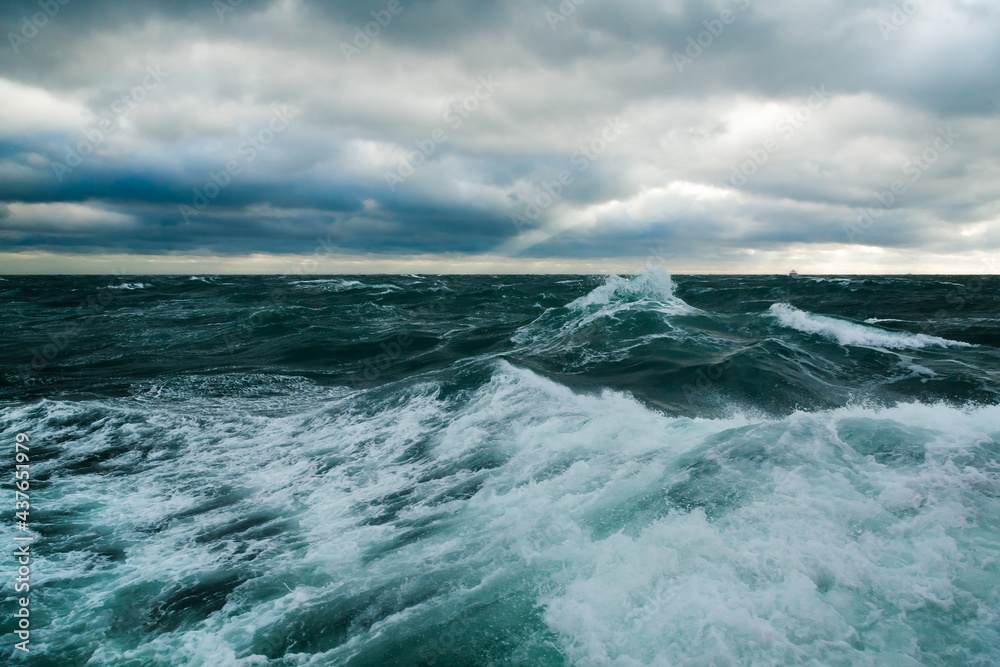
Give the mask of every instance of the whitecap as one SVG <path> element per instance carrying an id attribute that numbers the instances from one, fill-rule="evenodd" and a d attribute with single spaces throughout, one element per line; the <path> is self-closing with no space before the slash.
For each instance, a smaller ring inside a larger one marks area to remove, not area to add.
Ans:
<path id="1" fill-rule="evenodd" d="M 59 442 L 58 454 L 34 464 L 49 479 L 45 498 L 52 523 L 71 516 L 74 533 L 95 531 L 77 552 L 40 551 L 38 566 L 43 590 L 66 591 L 74 633 L 102 633 L 94 663 L 266 664 L 267 656 L 295 664 L 377 664 L 394 654 L 400 664 L 468 662 L 470 645 L 494 652 L 508 645 L 555 647 L 564 663 L 591 665 L 730 664 L 909 664 L 946 662 L 958 656 L 973 664 L 993 664 L 1000 644 L 997 521 L 1000 484 L 996 463 L 1000 407 L 965 408 L 914 403 L 888 408 L 848 407 L 771 419 L 747 415 L 715 420 L 668 417 L 621 392 L 579 393 L 532 372 L 498 361 L 488 382 L 467 392 L 443 392 L 435 381 L 386 392 L 338 392 L 317 403 L 323 389 L 279 418 L 257 412 L 269 396 L 240 396 L 240 411 L 192 386 L 184 406 L 118 399 L 78 403 L 49 401 L 4 412 L 0 430 L 8 434 L 31 428 L 38 441 Z M 215 612 L 175 625 L 162 623 L 164 588 L 197 593 L 199 583 L 231 571 L 247 579 Z M 138 618 L 125 632 L 108 632 L 110 599 L 125 599 Z M 47 656 L 76 640 L 61 625 L 39 647 Z M 92 547 L 107 532 L 125 557 L 109 560 Z M 355 618 L 349 636 L 323 635 L 330 618 Z M 493 662 L 538 664 L 509 653 Z M 243 524 L 254 513 L 268 514 L 258 526 Z M 9 540 L 15 528 L 5 523 L 0 536 Z M 477 643 L 499 635 L 507 643 Z M 314 632 L 318 649 L 303 644 Z"/>
<path id="2" fill-rule="evenodd" d="M 769 308 L 768 315 L 776 319 L 782 326 L 806 333 L 819 335 L 837 342 L 843 346 L 875 347 L 895 349 L 936 347 L 973 347 L 968 343 L 950 340 L 934 336 L 892 331 L 864 325 L 853 321 L 815 314 L 800 310 L 786 303 L 776 303 Z"/>
<path id="3" fill-rule="evenodd" d="M 328 279 L 318 279 L 293 281 L 288 284 L 303 286 L 316 287 L 326 290 L 338 292 L 360 289 L 383 289 L 387 291 L 381 293 L 384 294 L 394 290 L 403 290 L 401 286 L 390 284 L 367 284 L 360 281 L 351 279 L 330 278 Z"/>
<path id="4" fill-rule="evenodd" d="M 642 274 L 628 279 L 614 274 L 607 277 L 604 284 L 599 286 L 586 295 L 571 302 L 567 307 L 577 309 L 585 309 L 591 306 L 605 306 L 624 305 L 634 302 L 642 302 L 656 305 L 671 313 L 695 312 L 693 308 L 674 295 L 674 285 L 671 275 L 661 267 L 650 267 Z"/>

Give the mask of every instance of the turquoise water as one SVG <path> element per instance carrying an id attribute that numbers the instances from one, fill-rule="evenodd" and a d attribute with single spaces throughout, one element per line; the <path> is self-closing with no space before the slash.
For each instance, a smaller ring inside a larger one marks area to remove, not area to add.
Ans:
<path id="1" fill-rule="evenodd" d="M 996 664 L 1000 659 L 1000 431 L 997 280 L 962 277 L 675 277 L 653 270 L 637 277 L 539 276 L 7 278 L 0 283 L 3 334 L 2 438 L 24 431 L 32 436 L 32 653 L 13 659 L 31 665 L 907 665 Z M 14 610 L 12 560 L 3 579 L 3 609 Z M 0 528 L 8 545 L 16 530 L 10 520 Z"/>

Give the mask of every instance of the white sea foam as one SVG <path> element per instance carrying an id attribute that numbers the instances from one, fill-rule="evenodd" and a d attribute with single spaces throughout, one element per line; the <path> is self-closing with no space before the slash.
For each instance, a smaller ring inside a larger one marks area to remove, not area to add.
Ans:
<path id="1" fill-rule="evenodd" d="M 37 636 L 50 649 L 84 627 L 105 633 L 104 604 L 115 594 L 155 616 L 157 591 L 190 585 L 210 573 L 242 572 L 248 580 L 226 605 L 193 627 L 103 639 L 90 664 L 266 664 L 265 651 L 292 664 L 376 664 L 386 654 L 401 662 L 455 664 L 474 647 L 496 663 L 531 663 L 540 650 L 558 651 L 572 665 L 739 664 L 911 664 L 953 662 L 991 664 L 1000 654 L 1000 537 L 999 408 L 911 404 L 888 409 L 849 408 L 770 419 L 747 417 L 717 420 L 670 418 L 621 393 L 583 394 L 501 361 L 489 382 L 472 392 L 443 394 L 435 383 L 385 393 L 308 392 L 309 401 L 277 418 L 267 411 L 268 393 L 221 399 L 192 391 L 183 409 L 153 401 L 48 402 L 7 411 L 0 422 L 3 436 L 32 426 L 35 441 L 59 442 L 58 457 L 39 460 L 33 473 L 47 477 L 46 510 L 54 517 L 74 515 L 81 542 L 74 552 L 44 551 L 38 563 L 49 603 L 66 606 L 57 629 Z M 351 635 L 313 654 L 304 648 L 306 630 L 350 621 Z M 203 539 L 256 513 L 267 513 L 278 532 L 236 532 Z M 109 561 L 87 546 L 109 530 L 127 557 Z M 477 630 L 482 637 L 509 636 L 506 644 L 469 643 Z M 134 627 L 158 627 L 145 616 Z"/>
<path id="2" fill-rule="evenodd" d="M 674 295 L 674 286 L 672 278 L 662 267 L 651 267 L 644 273 L 631 278 L 626 278 L 615 275 L 608 276 L 604 284 L 596 288 L 586 295 L 571 302 L 568 307 L 576 309 L 585 309 L 592 306 L 623 306 L 636 302 L 656 306 L 668 314 L 693 312 L 695 310 Z"/>
<path id="3" fill-rule="evenodd" d="M 143 289 L 153 286 L 150 284 L 143 283 L 123 283 L 115 285 L 110 285 L 108 289 L 115 289 L 134 290 Z"/>
<path id="4" fill-rule="evenodd" d="M 322 279 L 317 279 L 293 281 L 288 284 L 311 287 L 316 287 L 325 290 L 339 292 L 360 289 L 381 289 L 386 290 L 383 294 L 393 291 L 401 291 L 404 289 L 398 285 L 388 284 L 367 284 L 357 280 L 334 278 L 326 278 Z"/>
<path id="5" fill-rule="evenodd" d="M 929 347 L 972 347 L 969 343 L 950 340 L 930 335 L 891 331 L 841 319 L 805 312 L 783 302 L 771 306 L 767 314 L 773 317 L 783 326 L 805 333 L 815 334 L 837 341 L 840 345 L 849 346 L 877 347 L 895 349 L 913 349 Z"/>
<path id="6" fill-rule="evenodd" d="M 846 285 L 851 283 L 854 281 L 850 278 L 832 278 L 826 277 L 808 276 L 804 276 L 810 281 L 823 283 L 824 282 L 833 282 L 838 283 L 842 285 Z"/>
<path id="7" fill-rule="evenodd" d="M 532 346 L 537 354 L 577 352 L 582 365 L 604 361 L 619 361 L 628 357 L 631 350 L 647 343 L 655 337 L 670 337 L 683 335 L 668 322 L 664 323 L 671 331 L 653 337 L 643 336 L 632 338 L 617 333 L 602 339 L 589 336 L 584 340 L 575 339 L 578 333 L 592 326 L 612 326 L 628 313 L 659 313 L 668 317 L 700 312 L 673 294 L 674 286 L 670 275 L 658 266 L 632 278 L 625 278 L 615 275 L 608 276 L 603 284 L 561 308 L 548 309 L 534 321 L 518 330 L 512 337 L 513 342 Z M 602 343 L 612 343 L 607 346 L 602 348 Z"/>

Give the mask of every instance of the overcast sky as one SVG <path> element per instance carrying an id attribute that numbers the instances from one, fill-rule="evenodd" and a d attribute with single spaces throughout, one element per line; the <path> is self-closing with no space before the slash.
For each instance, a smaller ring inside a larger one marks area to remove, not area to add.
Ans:
<path id="1" fill-rule="evenodd" d="M 38 0 L 0 4 L 0 272 L 294 272 L 366 272 L 626 271 L 657 262 L 676 272 L 996 272 L 1000 257 L 1000 4 L 992 0 L 825 1 L 821 0 L 557 0 L 193 1 Z"/>

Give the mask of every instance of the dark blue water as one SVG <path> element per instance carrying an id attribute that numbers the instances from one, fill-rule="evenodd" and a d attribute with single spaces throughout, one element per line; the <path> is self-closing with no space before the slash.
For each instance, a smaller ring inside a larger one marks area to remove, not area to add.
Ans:
<path id="1" fill-rule="evenodd" d="M 1000 660 L 1000 308 L 996 277 L 851 277 L 671 276 L 654 269 L 640 276 L 6 277 L 0 281 L 2 370 L 0 432 L 9 444 L 20 431 L 32 437 L 32 653 L 14 659 L 34 665 L 340 665 L 997 664 Z M 14 610 L 13 560 L 3 581 L 3 609 Z M 1 527 L 8 545 L 16 533 L 12 518 Z"/>

